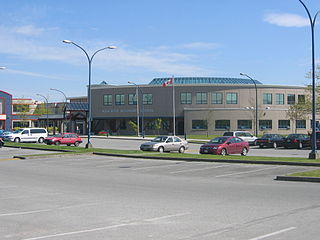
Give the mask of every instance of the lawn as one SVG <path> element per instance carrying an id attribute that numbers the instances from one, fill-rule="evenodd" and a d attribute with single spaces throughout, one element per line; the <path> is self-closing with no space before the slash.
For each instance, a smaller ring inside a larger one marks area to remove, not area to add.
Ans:
<path id="1" fill-rule="evenodd" d="M 312 170 L 314 171 L 299 172 L 287 175 L 289 176 L 304 177 L 320 177 L 320 170 Z"/>

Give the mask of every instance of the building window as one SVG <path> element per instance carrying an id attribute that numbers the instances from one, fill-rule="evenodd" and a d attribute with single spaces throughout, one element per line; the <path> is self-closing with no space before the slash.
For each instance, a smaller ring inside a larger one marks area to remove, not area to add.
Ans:
<path id="1" fill-rule="evenodd" d="M 279 105 L 284 105 L 284 94 L 278 94 L 280 93 L 276 94 L 276 104 Z"/>
<path id="2" fill-rule="evenodd" d="M 192 120 L 192 129 L 195 130 L 206 130 L 208 129 L 207 124 L 207 120 Z"/>
<path id="3" fill-rule="evenodd" d="M 287 97 L 287 104 L 291 105 L 295 104 L 295 95 L 293 94 L 288 94 Z"/>
<path id="4" fill-rule="evenodd" d="M 109 106 L 112 105 L 112 95 L 110 94 L 106 94 L 108 95 L 104 95 L 103 98 L 104 104 L 105 106 Z"/>
<path id="5" fill-rule="evenodd" d="M 268 129 L 272 129 L 272 120 L 259 120 L 259 128 L 262 130 Z"/>
<path id="6" fill-rule="evenodd" d="M 127 129 L 126 122 L 126 120 L 124 119 L 122 119 L 120 120 L 119 129 L 123 130 Z"/>
<path id="7" fill-rule="evenodd" d="M 125 103 L 125 95 L 123 94 L 116 94 L 115 97 L 115 104 L 118 105 L 124 105 Z"/>
<path id="8" fill-rule="evenodd" d="M 129 94 L 128 97 L 128 104 L 131 105 L 137 105 L 137 101 L 136 94 Z"/>
<path id="9" fill-rule="evenodd" d="M 207 93 L 203 93 L 204 92 L 200 93 L 196 93 L 196 104 L 207 104 Z"/>
<path id="10" fill-rule="evenodd" d="M 281 129 L 290 129 L 290 120 L 278 120 L 278 128 Z"/>
<path id="11" fill-rule="evenodd" d="M 180 98 L 181 105 L 182 104 L 192 104 L 192 97 L 191 93 L 181 93 Z"/>
<path id="12" fill-rule="evenodd" d="M 215 93 L 212 93 L 212 104 L 222 104 L 223 102 L 223 97 L 222 93 L 217 92 L 213 92 Z"/>
<path id="13" fill-rule="evenodd" d="M 151 94 L 143 94 L 143 104 L 146 105 L 152 105 L 153 103 L 153 95 Z"/>
<path id="14" fill-rule="evenodd" d="M 230 120 L 216 120 L 215 123 L 215 129 L 218 130 L 226 130 L 230 129 Z"/>
<path id="15" fill-rule="evenodd" d="M 237 93 L 227 93 L 226 98 L 226 104 L 237 104 Z"/>
<path id="16" fill-rule="evenodd" d="M 264 93 L 263 96 L 263 104 L 272 104 L 272 94 L 270 93 Z"/>
<path id="17" fill-rule="evenodd" d="M 238 120 L 238 129 L 252 129 L 252 120 Z"/>
<path id="18" fill-rule="evenodd" d="M 296 120 L 296 128 L 299 129 L 306 129 L 306 120 Z"/>
<path id="19" fill-rule="evenodd" d="M 298 104 L 304 104 L 305 102 L 305 95 L 298 95 Z"/>

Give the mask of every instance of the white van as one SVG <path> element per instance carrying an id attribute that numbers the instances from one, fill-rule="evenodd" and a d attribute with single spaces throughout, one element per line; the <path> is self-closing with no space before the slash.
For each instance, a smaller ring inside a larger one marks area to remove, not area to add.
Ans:
<path id="1" fill-rule="evenodd" d="M 246 131 L 229 131 L 231 132 L 226 132 L 222 135 L 225 136 L 231 136 L 238 137 L 249 143 L 251 145 L 256 145 L 256 141 L 257 137 L 252 135 L 250 132 Z"/>
<path id="2" fill-rule="evenodd" d="M 42 143 L 44 140 L 48 135 L 48 133 L 46 129 L 42 128 L 23 128 L 18 130 L 17 130 L 12 133 L 5 138 L 8 139 L 8 140 L 16 142 L 37 142 Z"/>

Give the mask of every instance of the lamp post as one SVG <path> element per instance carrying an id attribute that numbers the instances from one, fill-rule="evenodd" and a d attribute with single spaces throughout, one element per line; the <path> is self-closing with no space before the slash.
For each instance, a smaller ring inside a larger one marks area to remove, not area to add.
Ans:
<path id="1" fill-rule="evenodd" d="M 129 81 L 127 82 L 130 84 L 132 84 L 136 86 L 136 103 L 137 107 L 136 105 L 137 121 L 137 136 L 140 136 L 140 128 L 139 117 L 140 119 L 139 114 L 139 87 L 136 83 Z"/>
<path id="2" fill-rule="evenodd" d="M 255 80 L 248 75 L 244 73 L 240 73 L 241 76 L 244 76 L 248 78 L 253 82 L 255 89 L 255 134 L 257 138 L 258 135 L 258 93 L 256 84 Z"/>
<path id="3" fill-rule="evenodd" d="M 316 19 L 320 11 L 318 11 L 312 19 L 312 17 L 308 9 L 302 0 L 298 1 L 302 4 L 306 11 L 310 22 L 311 30 L 311 37 L 312 45 L 311 43 L 312 59 L 312 149 L 310 153 L 309 154 L 309 159 L 316 159 L 318 158 L 317 153 L 317 145 L 316 140 L 317 142 L 316 135 L 316 92 L 315 63 L 315 58 L 314 37 L 314 28 L 316 23 Z"/>
<path id="4" fill-rule="evenodd" d="M 52 88 L 49 89 L 55 91 L 56 91 L 62 94 L 63 94 L 63 95 L 65 99 L 64 113 L 63 117 L 65 121 L 66 116 L 65 115 L 67 104 L 67 99 L 66 94 L 62 91 L 58 89 Z"/>
<path id="5" fill-rule="evenodd" d="M 86 146 L 86 148 L 91 148 L 92 146 L 90 139 L 91 135 L 91 123 L 92 119 L 91 102 L 91 69 L 92 61 L 94 57 L 98 52 L 108 49 L 115 49 L 118 47 L 114 46 L 108 46 L 100 49 L 94 52 L 91 57 L 88 54 L 84 48 L 77 44 L 72 41 L 68 40 L 63 40 L 63 43 L 70 44 L 72 44 L 81 49 L 85 54 L 87 58 L 88 62 L 89 72 L 88 70 L 89 75 L 88 86 L 88 129 L 87 127 L 88 134 L 88 138 Z"/>
<path id="6" fill-rule="evenodd" d="M 45 99 L 46 103 L 46 128 L 48 132 L 48 100 L 44 95 L 38 94 L 36 95 L 39 96 Z"/>

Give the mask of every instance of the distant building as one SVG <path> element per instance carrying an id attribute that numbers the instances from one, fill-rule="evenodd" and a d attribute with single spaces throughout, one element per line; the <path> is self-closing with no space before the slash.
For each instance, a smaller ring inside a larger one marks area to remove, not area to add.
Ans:
<path id="1" fill-rule="evenodd" d="M 0 90 L 0 129 L 2 129 L 11 130 L 12 126 L 12 95 L 6 92 Z"/>

